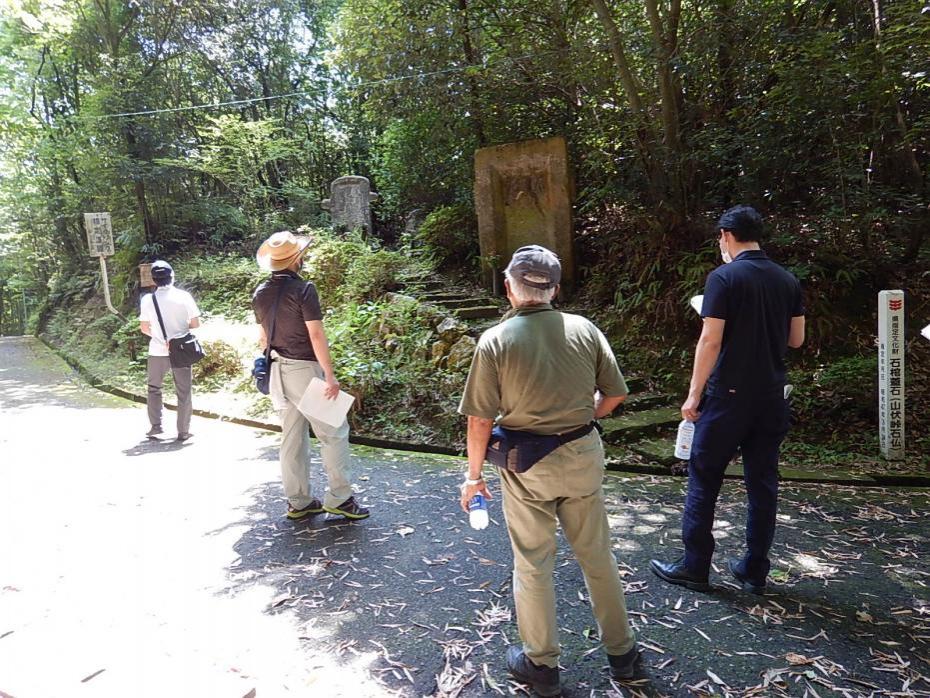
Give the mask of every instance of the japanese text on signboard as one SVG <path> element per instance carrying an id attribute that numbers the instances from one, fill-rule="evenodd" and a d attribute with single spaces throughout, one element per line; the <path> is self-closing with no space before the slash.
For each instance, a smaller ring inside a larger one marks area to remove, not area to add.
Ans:
<path id="1" fill-rule="evenodd" d="M 110 213 L 84 213 L 85 228 L 87 235 L 89 252 L 91 256 L 110 256 L 114 254 L 114 247 L 110 216 Z"/>

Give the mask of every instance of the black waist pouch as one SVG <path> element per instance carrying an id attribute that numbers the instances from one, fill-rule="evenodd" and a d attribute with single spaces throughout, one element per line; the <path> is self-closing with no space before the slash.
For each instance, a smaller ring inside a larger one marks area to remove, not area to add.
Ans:
<path id="1" fill-rule="evenodd" d="M 596 422 L 591 423 L 573 431 L 558 435 L 542 435 L 524 431 L 509 429 L 496 425 L 492 430 L 485 457 L 492 465 L 517 473 L 524 473 L 561 445 L 585 436 L 598 426 Z"/>

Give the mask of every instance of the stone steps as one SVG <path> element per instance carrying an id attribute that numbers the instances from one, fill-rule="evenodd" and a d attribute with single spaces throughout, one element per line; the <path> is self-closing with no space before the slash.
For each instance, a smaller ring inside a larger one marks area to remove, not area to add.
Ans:
<path id="1" fill-rule="evenodd" d="M 600 423 L 604 430 L 603 437 L 606 442 L 613 444 L 627 444 L 658 435 L 664 431 L 677 426 L 681 419 L 679 409 L 674 407 L 659 407 L 642 410 L 637 410 L 626 412 L 620 416 L 604 419 Z"/>
<path id="2" fill-rule="evenodd" d="M 644 458 L 649 462 L 668 467 L 681 462 L 674 454 L 675 444 L 675 439 L 666 437 L 657 437 L 659 438 L 647 439 L 629 445 L 629 449 L 634 453 Z"/>
<path id="3" fill-rule="evenodd" d="M 448 309 L 454 309 L 470 307 L 492 307 L 499 308 L 492 299 L 482 298 L 465 298 L 459 297 L 437 300 L 432 300 L 428 301 Z"/>
<path id="4" fill-rule="evenodd" d="M 501 308 L 497 306 L 479 305 L 473 306 L 458 308 L 452 310 L 456 317 L 463 320 L 494 318 L 499 317 L 503 314 Z"/>
<path id="5" fill-rule="evenodd" d="M 623 409 L 626 411 L 640 411 L 662 407 L 672 406 L 673 399 L 671 395 L 656 393 L 641 392 L 645 379 L 628 377 L 626 380 L 631 390 L 630 396 L 623 402 Z M 636 389 L 632 388 L 635 384 Z"/>

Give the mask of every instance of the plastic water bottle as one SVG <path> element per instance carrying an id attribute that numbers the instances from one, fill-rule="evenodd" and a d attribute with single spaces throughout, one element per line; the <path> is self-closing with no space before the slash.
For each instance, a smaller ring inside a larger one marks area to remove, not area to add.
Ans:
<path id="1" fill-rule="evenodd" d="M 692 443 L 695 429 L 694 423 L 687 420 L 682 420 L 678 427 L 674 457 L 684 460 L 690 459 Z"/>
<path id="2" fill-rule="evenodd" d="M 480 494 L 476 494 L 471 499 L 468 506 L 469 512 L 469 521 L 472 528 L 478 530 L 482 530 L 488 527 L 489 521 L 487 502 L 484 496 Z"/>

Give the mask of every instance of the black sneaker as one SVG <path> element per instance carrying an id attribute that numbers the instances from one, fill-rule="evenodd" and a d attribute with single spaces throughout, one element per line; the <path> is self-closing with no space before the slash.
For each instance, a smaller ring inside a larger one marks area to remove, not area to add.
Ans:
<path id="1" fill-rule="evenodd" d="M 324 510 L 321 502 L 317 499 L 313 499 L 307 506 L 301 509 L 296 509 L 289 504 L 288 505 L 287 518 L 294 520 L 299 520 L 311 515 L 322 513 Z"/>
<path id="2" fill-rule="evenodd" d="M 146 436 L 150 439 L 156 440 L 158 436 L 163 433 L 162 425 L 152 425 L 150 429 L 146 432 Z"/>
<path id="3" fill-rule="evenodd" d="M 176 436 L 176 441 L 180 442 L 184 442 L 190 440 L 193 436 L 193 434 L 189 432 L 181 432 Z"/>
<path id="4" fill-rule="evenodd" d="M 743 591 L 759 595 L 763 594 L 766 588 L 766 582 L 764 578 L 761 582 L 756 580 L 752 580 L 747 576 L 740 572 L 740 561 L 735 558 L 729 558 L 727 562 L 728 568 L 731 573 L 740 584 Z"/>
<path id="5" fill-rule="evenodd" d="M 509 672 L 517 681 L 530 685 L 535 692 L 541 696 L 548 697 L 559 696 L 561 692 L 559 673 L 559 669 L 545 666 L 538 666 L 526 657 L 522 649 L 512 645 L 508 648 L 506 661 Z"/>
<path id="6" fill-rule="evenodd" d="M 349 519 L 357 520 L 366 518 L 370 516 L 369 510 L 360 506 L 352 496 L 344 502 L 336 507 L 322 507 L 326 512 L 343 516 Z"/>
<path id="7" fill-rule="evenodd" d="M 639 657 L 639 649 L 636 643 L 630 650 L 621 655 L 614 655 L 608 654 L 608 659 L 612 677 L 615 679 L 623 680 L 632 678 L 635 674 L 635 666 Z"/>

